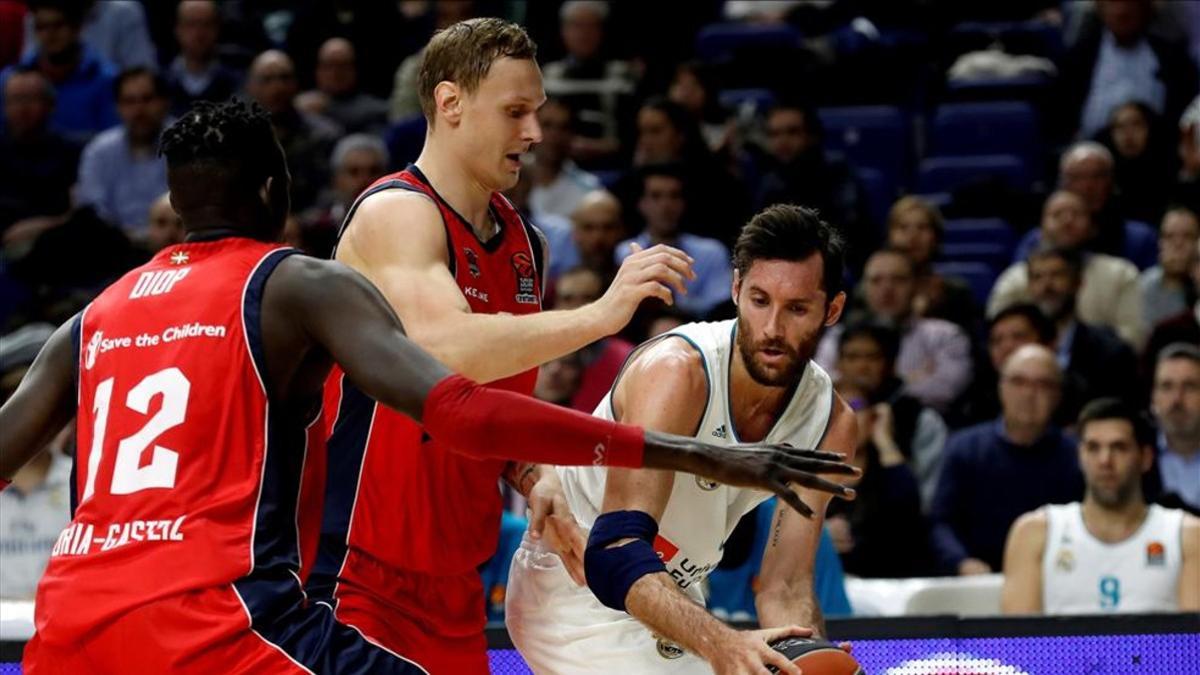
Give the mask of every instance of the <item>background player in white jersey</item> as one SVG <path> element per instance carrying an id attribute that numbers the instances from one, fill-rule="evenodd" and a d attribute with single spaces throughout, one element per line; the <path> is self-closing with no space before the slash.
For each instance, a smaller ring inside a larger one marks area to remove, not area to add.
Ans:
<path id="1" fill-rule="evenodd" d="M 798 485 L 799 492 L 815 512 L 807 518 L 777 509 L 762 567 L 756 602 L 762 630 L 742 632 L 731 629 L 706 611 L 700 586 L 722 557 L 722 545 L 740 518 L 769 496 L 665 471 L 587 469 L 559 471 L 571 511 L 590 534 L 585 560 L 587 587 L 572 584 L 569 570 L 539 542 L 525 540 L 512 565 L 506 611 L 509 634 L 535 672 L 606 673 L 762 673 L 766 663 L 792 674 L 796 669 L 766 645 L 779 636 L 822 631 L 821 613 L 812 591 L 813 560 L 829 495 Z M 829 376 L 811 359 L 823 328 L 838 322 L 845 302 L 842 281 L 844 243 L 840 235 L 811 209 L 779 204 L 756 215 L 744 228 L 735 247 L 733 295 L 738 311 L 737 321 L 686 324 L 639 347 L 594 415 L 727 444 L 764 440 L 854 453 L 856 428 L 854 413 L 833 391 Z"/>
<path id="2" fill-rule="evenodd" d="M 1200 610 L 1200 520 L 1182 511 L 1145 503 L 1141 475 L 1152 467 L 1154 431 L 1143 415 L 1117 399 L 1098 399 L 1085 406 L 1079 417 L 1079 458 L 1086 485 L 1084 501 L 1061 505 L 1050 505 L 1020 517 L 1011 530 L 1005 552 L 1002 606 L 1004 613 L 1078 614 L 1114 612 L 1134 613 Z"/>

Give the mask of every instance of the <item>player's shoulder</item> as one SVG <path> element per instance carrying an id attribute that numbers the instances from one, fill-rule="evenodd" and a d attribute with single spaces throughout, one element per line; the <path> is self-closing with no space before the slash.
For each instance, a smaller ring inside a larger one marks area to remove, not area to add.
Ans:
<path id="1" fill-rule="evenodd" d="M 680 335 L 667 334 L 640 348 L 631 356 L 622 379 L 637 387 L 648 386 L 669 388 L 679 395 L 698 394 L 707 396 L 709 380 L 705 358 L 693 342 Z"/>
<path id="2" fill-rule="evenodd" d="M 403 224 L 406 234 L 415 229 L 427 228 L 441 230 L 441 212 L 432 197 L 418 190 L 397 188 L 376 190 L 361 198 L 347 226 L 344 235 L 355 234 L 369 234 L 381 231 L 395 238 L 397 224 Z"/>
<path id="3" fill-rule="evenodd" d="M 1033 541 L 1045 540 L 1049 517 L 1047 505 L 1023 514 L 1017 518 L 1012 527 L 1013 537 Z"/>

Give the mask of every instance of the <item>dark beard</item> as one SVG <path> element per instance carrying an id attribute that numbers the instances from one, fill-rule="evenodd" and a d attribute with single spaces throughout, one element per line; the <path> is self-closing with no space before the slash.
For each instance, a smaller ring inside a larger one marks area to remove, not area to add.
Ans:
<path id="1" fill-rule="evenodd" d="M 809 340 L 803 342 L 795 349 L 781 341 L 766 341 L 759 343 L 752 343 L 748 330 L 741 317 L 738 317 L 737 346 L 748 373 L 755 382 L 763 386 L 780 387 L 791 387 L 798 383 L 803 375 L 805 367 L 815 353 L 820 333 Z M 754 358 L 758 352 L 765 348 L 775 349 L 786 353 L 790 358 L 782 370 L 774 371 L 761 367 Z"/>
<path id="2" fill-rule="evenodd" d="M 1137 479 L 1132 480 L 1125 484 L 1117 486 L 1112 492 L 1106 492 L 1094 489 L 1090 489 L 1090 493 L 1093 500 L 1101 506 L 1107 509 L 1114 510 L 1124 506 L 1131 502 L 1138 487 L 1141 480 L 1140 475 Z"/>

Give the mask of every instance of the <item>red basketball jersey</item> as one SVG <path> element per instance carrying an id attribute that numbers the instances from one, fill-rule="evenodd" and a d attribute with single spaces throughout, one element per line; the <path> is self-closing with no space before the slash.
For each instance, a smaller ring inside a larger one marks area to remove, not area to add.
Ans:
<path id="1" fill-rule="evenodd" d="M 496 551 L 502 508 L 498 480 L 506 463 L 498 460 L 477 460 L 437 447 L 413 420 L 370 400 L 336 369 L 326 385 L 326 412 L 331 428 L 325 510 L 317 572 L 322 575 L 338 575 L 349 547 L 389 568 L 455 576 L 475 569 Z M 489 207 L 500 231 L 486 243 L 479 240 L 470 225 L 438 195 L 414 165 L 404 171 L 383 177 L 363 192 L 345 220 L 349 222 L 359 202 L 381 190 L 404 189 L 426 194 L 440 208 L 446 234 L 450 270 L 474 313 L 526 314 L 541 311 L 541 241 L 504 197 L 494 193 Z M 536 369 L 531 369 L 490 385 L 530 395 L 536 379 Z M 479 349 L 504 351 L 505 345 L 480 344 Z M 397 223 L 395 237 L 405 238 L 404 223 Z"/>
<path id="2" fill-rule="evenodd" d="M 320 479 L 324 458 L 318 400 L 301 415 L 270 408 L 266 391 L 260 319 L 261 298 L 268 275 L 293 250 L 238 237 L 169 247 L 107 288 L 76 319 L 78 422 L 72 522 L 59 537 L 38 590 L 35 621 L 42 641 L 64 644 L 146 602 L 205 587 L 233 585 L 249 617 L 284 598 L 301 599 L 298 573 L 302 555 L 314 555 L 319 485 L 307 484 L 316 494 L 301 495 L 306 459 L 309 479 Z M 303 501 L 311 512 L 298 510 Z"/>

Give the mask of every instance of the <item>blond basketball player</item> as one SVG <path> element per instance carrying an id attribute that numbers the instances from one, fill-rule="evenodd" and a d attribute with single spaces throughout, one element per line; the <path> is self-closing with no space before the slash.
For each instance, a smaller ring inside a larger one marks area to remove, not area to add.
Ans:
<path id="1" fill-rule="evenodd" d="M 821 613 L 812 591 L 813 562 L 829 494 L 811 490 L 818 482 L 798 486 L 802 498 L 816 511 L 807 518 L 777 509 L 761 570 L 756 605 L 763 630 L 740 632 L 727 627 L 704 609 L 702 583 L 721 559 L 723 544 L 740 518 L 770 496 L 764 492 L 738 489 L 675 472 L 589 468 L 558 469 L 568 503 L 581 526 L 591 532 L 585 556 L 586 587 L 573 582 L 568 569 L 542 543 L 526 539 L 512 562 L 506 611 L 508 629 L 514 643 L 536 673 L 762 673 L 766 664 L 791 674 L 797 670 L 767 646 L 781 636 L 822 631 Z M 782 204 L 758 213 L 742 231 L 735 248 L 733 295 L 739 312 L 736 321 L 686 324 L 639 347 L 594 415 L 725 444 L 766 441 L 854 453 L 856 427 L 853 411 L 833 390 L 829 375 L 811 360 L 823 328 L 838 322 L 846 299 L 841 289 L 843 244 L 839 235 L 812 210 Z"/>

